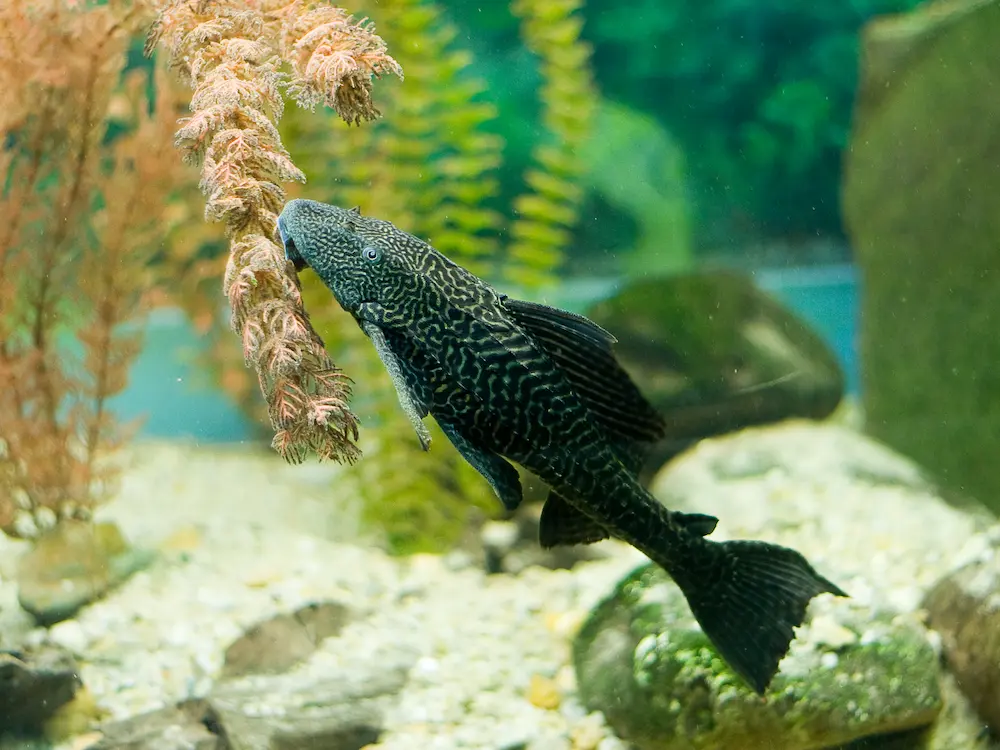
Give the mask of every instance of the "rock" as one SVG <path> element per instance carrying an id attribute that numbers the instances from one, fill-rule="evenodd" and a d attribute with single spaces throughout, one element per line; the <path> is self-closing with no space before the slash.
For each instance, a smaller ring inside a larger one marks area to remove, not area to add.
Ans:
<path id="1" fill-rule="evenodd" d="M 62 649 L 51 646 L 40 647 L 22 652 L 0 651 L 0 727 L 10 731 L 33 732 L 41 731 L 42 725 L 61 707 L 71 701 L 82 684 L 75 661 L 69 653 Z"/>
<path id="2" fill-rule="evenodd" d="M 945 576 L 927 595 L 924 604 L 929 616 L 929 623 L 940 635 L 948 668 L 955 676 L 958 685 L 981 716 L 995 729 L 1000 727 L 1000 608 L 996 607 L 1000 599 L 1000 526 L 970 543 L 970 548 L 978 547 L 976 558 Z"/>
<path id="3" fill-rule="evenodd" d="M 97 743 L 89 746 L 87 750 L 229 750 L 224 739 L 210 731 L 209 726 L 214 721 L 204 701 L 191 701 L 180 705 L 149 712 L 123 720 L 109 723 L 101 727 L 102 737 Z"/>
<path id="4" fill-rule="evenodd" d="M 221 678 L 231 678 L 254 674 L 271 674 L 287 671 L 312 654 L 324 639 L 339 634 L 351 617 L 347 607 L 340 603 L 329 601 L 309 604 L 289 614 L 280 614 L 253 626 L 226 650 L 225 660 L 221 673 Z"/>
<path id="5" fill-rule="evenodd" d="M 625 578 L 610 597 L 596 608 L 574 642 L 574 658 L 581 699 L 588 709 L 602 711 L 616 732 L 642 750 L 777 747 L 787 750 L 802 750 L 834 746 L 868 736 L 923 727 L 932 723 L 942 708 L 937 655 L 917 621 L 843 607 L 837 609 L 842 626 L 856 632 L 857 640 L 833 650 L 801 631 L 764 701 L 728 669 L 692 618 L 682 594 L 665 573 L 653 565 L 644 565 Z"/>
<path id="6" fill-rule="evenodd" d="M 116 525 L 112 523 L 93 524 L 79 521 L 63 521 L 37 540 L 19 561 L 17 573 L 18 601 L 41 625 L 50 625 L 70 617 L 83 606 L 99 598 L 152 561 L 154 554 L 149 551 L 130 548 Z"/>
<path id="7" fill-rule="evenodd" d="M 1000 512 L 1000 474 L 994 467 L 1000 448 L 1000 387 L 996 364 L 1000 359 L 1000 275 L 997 271 L 996 237 L 1000 234 L 1000 217 L 994 196 L 1000 191 L 1000 172 L 996 168 L 1000 99 L 992 94 L 1000 84 L 1000 57 L 994 53 L 1000 30 L 1000 0 L 954 0 L 926 3 L 911 13 L 874 20 L 864 29 L 861 79 L 850 145 L 845 151 L 844 213 L 846 226 L 862 273 L 860 350 L 867 429 L 879 439 L 914 458 L 953 488 L 968 493 Z"/>
<path id="8" fill-rule="evenodd" d="M 714 272 L 635 281 L 614 296 L 593 306 L 587 315 L 618 337 L 615 354 L 651 403 L 662 413 L 668 415 L 666 437 L 654 448 L 642 474 L 648 478 L 670 458 L 699 439 L 796 416 L 822 418 L 833 412 L 844 392 L 844 377 L 836 358 L 821 337 L 776 300 L 759 290 L 746 275 L 730 272 Z"/>
<path id="9" fill-rule="evenodd" d="M 384 714 L 396 701 L 396 695 L 405 683 L 407 674 L 401 669 L 373 665 L 370 673 L 353 673 L 317 679 L 292 674 L 266 677 L 254 677 L 223 683 L 215 688 L 208 699 L 209 706 L 232 750 L 274 750 L 278 748 L 293 748 L 297 750 L 356 750 L 376 742 L 382 731 Z"/>
<path id="10" fill-rule="evenodd" d="M 989 731 L 959 688 L 953 675 L 945 673 L 941 679 L 944 708 L 936 723 L 924 734 L 924 750 L 996 750 L 1000 745 Z"/>
<path id="11" fill-rule="evenodd" d="M 94 695 L 84 686 L 75 693 L 73 699 L 59 707 L 46 721 L 43 727 L 44 736 L 54 743 L 61 743 L 75 737 L 83 735 L 107 717 L 107 713 L 100 707 Z"/>

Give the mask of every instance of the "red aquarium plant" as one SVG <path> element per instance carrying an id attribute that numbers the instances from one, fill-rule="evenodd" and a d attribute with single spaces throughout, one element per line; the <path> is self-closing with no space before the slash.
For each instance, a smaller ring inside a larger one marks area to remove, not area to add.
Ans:
<path id="1" fill-rule="evenodd" d="M 162 85 L 154 107 L 148 102 L 149 73 L 138 71 L 122 76 L 129 42 L 151 20 L 141 6 L 113 2 L 99 6 L 42 0 L 6 0 L 0 6 L 0 344 L 0 530 L 13 537 L 31 538 L 67 519 L 89 519 L 93 508 L 110 494 L 117 471 L 107 459 L 129 434 L 109 411 L 109 400 L 125 388 L 129 367 L 140 347 L 139 335 L 125 325 L 141 314 L 151 281 L 150 259 L 158 245 L 164 208 L 178 175 L 170 144 L 177 111 Z"/>

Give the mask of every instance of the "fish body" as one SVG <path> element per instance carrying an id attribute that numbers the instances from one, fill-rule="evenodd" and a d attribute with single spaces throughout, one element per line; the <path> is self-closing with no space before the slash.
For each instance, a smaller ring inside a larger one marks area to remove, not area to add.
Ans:
<path id="1" fill-rule="evenodd" d="M 562 310 L 507 297 L 418 238 L 385 221 L 361 216 L 359 212 L 303 199 L 288 202 L 277 223 L 287 255 L 298 269 L 310 266 L 371 339 L 394 382 L 401 403 L 426 450 L 430 439 L 422 420 L 430 413 L 464 458 L 484 476 L 508 510 L 519 506 L 522 491 L 514 461 L 540 477 L 551 488 L 540 518 L 540 543 L 545 546 L 594 542 L 613 536 L 630 543 L 667 571 L 685 594 L 696 619 L 726 661 L 758 692 L 766 690 L 813 596 L 823 593 L 846 594 L 817 573 L 797 551 L 759 541 L 709 541 L 718 519 L 709 515 L 672 512 L 653 497 L 636 478 L 647 448 L 664 434 L 664 422 L 613 357 L 614 337 L 591 320 Z"/>

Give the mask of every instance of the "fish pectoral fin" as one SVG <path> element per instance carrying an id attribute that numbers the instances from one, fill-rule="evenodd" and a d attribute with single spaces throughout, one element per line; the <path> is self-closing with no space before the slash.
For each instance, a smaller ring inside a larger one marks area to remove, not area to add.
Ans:
<path id="1" fill-rule="evenodd" d="M 611 537 L 609 531 L 599 523 L 576 508 L 554 490 L 551 490 L 542 508 L 540 521 L 539 540 L 540 546 L 547 549 L 559 545 L 588 544 L 597 542 Z"/>
<path id="2" fill-rule="evenodd" d="M 501 456 L 491 451 L 474 445 L 452 426 L 438 420 L 438 424 L 445 435 L 464 459 L 486 479 L 507 511 L 514 511 L 522 502 L 522 491 L 519 474 L 515 468 Z"/>
<path id="3" fill-rule="evenodd" d="M 400 404 L 414 429 L 424 451 L 429 450 L 431 439 L 430 432 L 421 419 L 428 414 L 428 406 L 420 400 L 408 383 L 398 359 L 391 349 L 381 328 L 375 324 L 362 319 L 360 325 L 373 344 L 379 357 L 389 374 L 397 393 Z"/>
<path id="4" fill-rule="evenodd" d="M 710 515 L 697 513 L 684 513 L 677 511 L 671 511 L 671 518 L 687 531 L 698 536 L 703 537 L 710 535 L 715 529 L 718 523 L 718 518 Z"/>
<path id="5" fill-rule="evenodd" d="M 611 334 L 585 317 L 544 305 L 506 298 L 501 304 L 564 374 L 577 394 L 601 425 L 614 435 L 632 440 L 654 442 L 665 435 L 664 419 L 642 394 L 613 354 L 612 345 L 617 341 Z"/>

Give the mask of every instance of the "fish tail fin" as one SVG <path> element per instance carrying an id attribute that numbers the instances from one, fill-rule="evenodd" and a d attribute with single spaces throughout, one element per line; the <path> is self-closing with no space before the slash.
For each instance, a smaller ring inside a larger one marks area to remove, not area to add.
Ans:
<path id="1" fill-rule="evenodd" d="M 704 558 L 682 566 L 674 565 L 667 569 L 685 594 L 695 618 L 725 661 L 759 693 L 763 694 L 777 670 L 779 662 L 787 653 L 796 628 L 802 623 L 810 599 L 822 593 L 848 596 L 840 588 L 818 574 L 801 554 L 793 549 L 758 541 L 734 541 L 718 542 L 700 540 L 693 548 L 703 550 Z"/>

